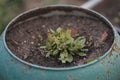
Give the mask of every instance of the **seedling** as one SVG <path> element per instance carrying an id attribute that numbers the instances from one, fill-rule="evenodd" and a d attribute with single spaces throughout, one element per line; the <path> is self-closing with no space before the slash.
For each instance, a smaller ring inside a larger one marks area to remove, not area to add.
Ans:
<path id="1" fill-rule="evenodd" d="M 86 38 L 83 36 L 77 36 L 79 35 L 72 37 L 74 35 L 70 33 L 73 31 L 71 29 L 63 30 L 63 29 L 59 27 L 59 29 L 58 27 L 56 31 L 55 31 L 51 29 L 48 30 L 48 35 L 47 33 L 48 37 L 48 41 L 47 39 L 46 44 L 47 45 L 39 47 L 42 48 L 46 49 L 47 52 L 46 57 L 50 57 L 54 56 L 58 57 L 58 61 L 59 60 L 63 63 L 69 62 L 70 64 L 73 60 L 75 58 L 73 57 L 77 55 L 78 56 L 83 57 L 87 55 L 86 53 L 88 50 L 88 49 L 84 47 L 88 46 L 86 44 Z"/>

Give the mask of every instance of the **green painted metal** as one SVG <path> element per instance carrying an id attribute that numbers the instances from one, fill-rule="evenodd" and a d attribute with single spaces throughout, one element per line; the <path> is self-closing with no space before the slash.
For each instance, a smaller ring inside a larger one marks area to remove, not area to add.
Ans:
<path id="1" fill-rule="evenodd" d="M 20 59 L 13 54 L 12 53 L 7 47 L 5 40 L 5 35 L 6 31 L 9 26 L 9 24 L 0 38 L 0 80 L 120 80 L 120 37 L 114 28 L 113 29 L 115 37 L 114 43 L 113 44 L 111 48 L 101 57 L 87 64 L 73 67 L 61 68 L 54 68 L 39 66 L 32 64 L 26 62 Z M 93 11 L 92 12 L 100 16 L 112 27 L 112 24 L 102 16 L 97 13 Z M 92 11 L 88 10 L 89 11 L 91 12 Z M 19 17 L 18 15 L 17 19 Z M 12 23 L 11 21 L 10 25 Z"/>

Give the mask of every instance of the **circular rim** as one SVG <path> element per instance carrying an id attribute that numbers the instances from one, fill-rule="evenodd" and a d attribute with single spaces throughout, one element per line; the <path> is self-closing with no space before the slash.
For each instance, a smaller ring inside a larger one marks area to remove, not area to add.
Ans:
<path id="1" fill-rule="evenodd" d="M 98 16 L 100 17 L 98 18 L 101 18 L 109 24 L 113 31 L 114 39 L 113 43 L 110 48 L 105 54 L 90 62 L 86 64 L 76 66 L 70 67 L 64 67 L 58 68 L 50 67 L 46 67 L 33 64 L 25 61 L 14 55 L 8 47 L 6 43 L 5 36 L 6 38 L 6 32 L 10 24 L 18 18 L 25 14 L 30 12 L 33 11 L 40 9 L 40 8 L 33 9 L 25 12 L 19 15 L 12 20 L 7 26 L 4 31 L 3 36 L 3 40 L 5 47 L 11 56 L 21 62 L 32 67 L 41 69 L 54 70 L 68 70 L 80 68 L 87 67 L 94 64 L 104 58 L 106 57 L 104 56 L 107 56 L 111 50 L 113 45 L 115 42 L 115 30 L 113 26 L 109 20 L 107 19 L 102 15 L 95 11 L 89 9 L 85 9 L 77 6 L 69 5 L 64 5 L 60 6 L 54 5 L 50 5 L 52 6 L 47 6 L 43 8 L 52 7 L 71 7 L 72 9 L 72 7 L 76 8 L 80 8 L 81 9 L 86 10 Z"/>

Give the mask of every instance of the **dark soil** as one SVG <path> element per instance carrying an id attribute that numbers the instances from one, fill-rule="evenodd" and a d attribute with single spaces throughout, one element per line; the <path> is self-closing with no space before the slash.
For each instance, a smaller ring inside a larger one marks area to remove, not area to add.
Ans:
<path id="1" fill-rule="evenodd" d="M 9 28 L 7 32 L 6 37 L 7 44 L 9 48 L 15 55 L 24 60 L 28 62 L 42 66 L 53 67 L 62 67 L 75 66 L 85 64 L 103 55 L 111 46 L 113 42 L 113 38 L 114 40 L 112 29 L 108 27 L 109 26 L 98 19 L 97 19 L 93 17 L 84 17 L 69 15 L 55 15 L 57 16 L 43 17 L 39 16 L 39 17 L 28 20 L 16 25 L 10 27 L 14 27 L 13 29 Z M 89 46 L 89 51 L 87 56 L 82 58 L 83 57 L 76 56 L 73 62 L 72 63 L 62 64 L 56 57 L 46 58 L 45 55 L 46 54 L 44 50 L 40 49 L 37 45 L 40 41 L 38 39 L 38 35 L 41 34 L 44 38 L 43 45 L 44 45 L 47 39 L 47 30 L 50 28 L 54 29 L 54 30 L 59 27 L 61 27 L 65 29 L 76 29 L 78 30 L 80 35 L 84 36 L 87 38 L 91 36 L 93 36 L 93 41 L 90 47 Z M 105 31 L 106 33 L 107 31 L 108 35 L 107 39 L 103 42 L 101 41 L 101 37 Z M 34 42 L 34 45 L 31 43 Z"/>
<path id="2" fill-rule="evenodd" d="M 117 20 L 118 17 L 118 15 L 120 20 L 120 0 L 102 0 L 104 1 L 95 7 L 93 9 L 102 14 L 106 17 L 116 26 L 120 28 L 120 21 Z"/>

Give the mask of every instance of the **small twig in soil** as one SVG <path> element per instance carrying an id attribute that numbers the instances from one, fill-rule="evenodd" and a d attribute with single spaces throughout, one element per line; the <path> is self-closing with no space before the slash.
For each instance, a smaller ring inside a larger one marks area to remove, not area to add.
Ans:
<path id="1" fill-rule="evenodd" d="M 106 31 L 102 34 L 101 39 L 102 40 L 100 41 L 105 42 L 108 36 L 108 33 Z"/>
<path id="2" fill-rule="evenodd" d="M 12 40 L 14 43 L 18 45 L 18 42 L 14 40 Z"/>

